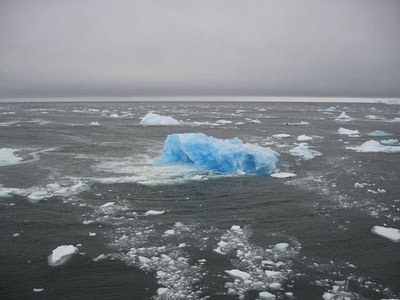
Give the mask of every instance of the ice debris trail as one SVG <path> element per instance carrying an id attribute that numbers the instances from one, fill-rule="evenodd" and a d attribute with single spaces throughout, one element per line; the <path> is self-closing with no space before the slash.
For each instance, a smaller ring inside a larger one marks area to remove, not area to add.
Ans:
<path id="1" fill-rule="evenodd" d="M 161 157 L 157 159 L 157 163 L 174 164 L 180 163 L 187 164 L 191 164 L 203 169 L 216 171 L 222 173 L 241 173 L 263 175 L 269 174 L 276 169 L 276 165 L 278 161 L 279 154 L 269 148 L 265 148 L 260 146 L 244 143 L 238 138 L 226 140 L 214 138 L 201 133 L 186 133 L 184 134 L 175 134 L 169 135 L 165 141 Z"/>

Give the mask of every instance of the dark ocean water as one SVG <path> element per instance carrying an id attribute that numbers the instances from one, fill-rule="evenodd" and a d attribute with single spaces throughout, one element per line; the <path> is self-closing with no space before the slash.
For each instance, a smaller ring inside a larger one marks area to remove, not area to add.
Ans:
<path id="1" fill-rule="evenodd" d="M 24 159 L 18 164 L 0 166 L 0 189 L 19 188 L 0 200 L 0 299 L 210 299 L 257 299 L 260 291 L 269 291 L 279 299 L 290 299 L 288 292 L 296 299 L 321 299 L 324 293 L 334 294 L 335 299 L 375 299 L 400 298 L 400 244 L 372 233 L 372 226 L 400 227 L 400 196 L 399 177 L 400 153 L 360 153 L 345 148 L 360 145 L 367 140 L 400 139 L 400 123 L 389 122 L 399 115 L 400 106 L 382 104 L 224 103 L 32 103 L 0 105 L 0 148 L 17 149 L 13 154 Z M 154 164 L 152 160 L 160 155 L 167 134 L 201 132 L 217 138 L 240 138 L 245 142 L 270 147 L 281 154 L 278 167 L 283 172 L 294 172 L 296 177 L 279 179 L 267 176 L 220 175 L 183 166 L 165 166 Z M 48 266 L 48 256 L 59 245 L 78 245 L 79 251 L 64 264 L 57 267 Z M 296 137 L 303 134 L 314 137 L 308 143 L 319 155 L 309 161 L 292 155 L 289 150 L 295 146 Z M 138 123 L 150 110 L 185 122 L 176 126 L 143 126 Z M 252 274 L 251 282 L 235 282 L 223 271 L 237 269 Z M 337 131 L 340 127 L 360 130 L 360 137 L 340 136 Z M 223 255 L 214 251 L 222 239 L 231 247 Z M 388 137 L 373 137 L 366 134 L 375 130 L 382 130 L 394 134 Z M 57 182 L 64 189 L 56 193 L 46 190 L 46 185 Z M 277 243 L 289 243 L 286 253 L 272 250 Z M 344 110 L 353 120 L 346 122 L 334 120 Z M 280 272 L 276 277 L 264 276 L 265 269 Z M 158 215 L 144 215 L 148 210 L 165 211 Z M 38 200 L 28 198 L 37 191 L 43 191 Z M 231 120 L 231 124 L 215 125 L 216 120 Z M 291 134 L 289 138 L 273 138 L 273 134 Z M 262 260 L 273 260 L 274 266 L 261 265 Z M 241 227 L 240 231 L 230 230 L 233 224 Z M 366 115 L 375 115 L 379 119 L 368 119 Z M 324 111 L 333 105 L 337 111 Z M 310 124 L 287 125 L 303 121 Z M 362 187 L 355 187 L 355 183 L 367 183 Z M 107 207 L 100 207 L 109 202 L 115 203 Z M 37 293 L 32 289 L 45 289 Z"/>

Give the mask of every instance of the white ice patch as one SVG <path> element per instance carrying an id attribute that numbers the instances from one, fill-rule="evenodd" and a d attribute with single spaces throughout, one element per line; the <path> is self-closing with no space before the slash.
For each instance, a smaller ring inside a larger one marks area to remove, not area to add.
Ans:
<path id="1" fill-rule="evenodd" d="M 165 213 L 165 211 L 150 210 L 144 213 L 145 216 L 149 216 L 160 215 Z"/>
<path id="2" fill-rule="evenodd" d="M 271 177 L 280 178 L 286 178 L 298 176 L 294 173 L 286 172 L 276 172 L 278 173 L 273 173 L 270 175 Z"/>
<path id="3" fill-rule="evenodd" d="M 289 150 L 292 155 L 301 157 L 305 160 L 309 160 L 315 158 L 315 156 L 317 156 L 321 155 L 321 153 L 317 151 L 309 149 L 309 147 L 306 143 L 302 143 L 297 146 Z"/>
<path id="4" fill-rule="evenodd" d="M 221 120 L 217 120 L 214 124 L 215 125 L 221 125 L 232 124 L 233 122 L 228 120 L 220 119 Z"/>
<path id="5" fill-rule="evenodd" d="M 276 134 L 272 135 L 272 137 L 280 139 L 283 138 L 289 138 L 292 136 L 289 134 Z"/>
<path id="6" fill-rule="evenodd" d="M 385 238 L 386 238 L 394 242 L 400 242 L 400 230 L 395 228 L 386 227 L 378 226 L 374 226 L 371 230 L 373 233 Z"/>
<path id="7" fill-rule="evenodd" d="M 379 142 L 383 145 L 395 145 L 399 144 L 399 141 L 396 139 L 390 139 L 386 140 L 382 140 Z"/>
<path id="8" fill-rule="evenodd" d="M 287 125 L 293 126 L 304 125 L 308 125 L 311 123 L 304 121 L 299 121 L 301 122 L 287 123 Z"/>
<path id="9" fill-rule="evenodd" d="M 101 124 L 97 121 L 93 121 L 88 125 L 94 126 L 98 126 Z"/>
<path id="10" fill-rule="evenodd" d="M 375 120 L 383 119 L 382 118 L 375 115 L 369 114 L 370 115 L 366 115 L 367 120 L 368 119 Z"/>
<path id="11" fill-rule="evenodd" d="M 1 148 L 0 151 L 0 166 L 13 165 L 21 163 L 23 159 L 20 156 L 16 155 L 16 151 L 17 153 L 18 149 L 5 148 Z"/>
<path id="12" fill-rule="evenodd" d="M 378 141 L 370 140 L 366 142 L 359 146 L 351 147 L 346 147 L 346 149 L 355 150 L 353 151 L 360 152 L 377 152 L 392 153 L 396 153 L 400 152 L 400 146 L 387 146 L 381 145 Z"/>
<path id="13" fill-rule="evenodd" d="M 344 135 L 355 136 L 353 135 L 358 135 L 360 132 L 358 130 L 354 130 L 343 128 L 342 127 L 338 129 L 338 134 Z"/>
<path id="14" fill-rule="evenodd" d="M 181 124 L 181 122 L 169 116 L 162 116 L 151 112 L 144 116 L 140 122 L 141 125 L 177 125 Z"/>
<path id="15" fill-rule="evenodd" d="M 308 141 L 312 141 L 313 139 L 313 137 L 305 135 L 301 135 L 297 137 L 297 141 L 304 142 Z"/>
<path id="16" fill-rule="evenodd" d="M 61 245 L 63 246 L 59 246 L 55 249 L 52 252 L 48 257 L 48 264 L 51 266 L 59 266 L 67 262 L 71 257 L 73 255 L 79 252 L 78 248 L 72 245 Z"/>
<path id="17" fill-rule="evenodd" d="M 334 120 L 341 121 L 350 121 L 352 118 L 349 116 L 344 112 L 343 112 Z"/>

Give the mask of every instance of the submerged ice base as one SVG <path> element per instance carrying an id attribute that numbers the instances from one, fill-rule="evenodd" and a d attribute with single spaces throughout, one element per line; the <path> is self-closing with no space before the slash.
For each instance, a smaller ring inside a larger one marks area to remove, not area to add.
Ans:
<path id="1" fill-rule="evenodd" d="M 168 136 L 164 144 L 162 155 L 156 162 L 168 164 L 176 164 L 180 163 L 187 164 L 191 164 L 203 169 L 216 171 L 222 173 L 240 173 L 264 175 L 269 174 L 276 169 L 279 154 L 269 148 L 243 143 L 240 139 L 236 138 L 228 140 L 223 140 L 208 136 L 202 133 L 187 133 L 185 134 L 173 134 Z"/>

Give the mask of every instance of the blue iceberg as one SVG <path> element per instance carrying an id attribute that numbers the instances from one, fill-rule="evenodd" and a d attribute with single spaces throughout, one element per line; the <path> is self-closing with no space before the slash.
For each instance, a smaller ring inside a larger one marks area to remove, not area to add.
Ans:
<path id="1" fill-rule="evenodd" d="M 388 133 L 384 131 L 378 130 L 376 130 L 367 134 L 370 136 L 389 136 L 393 134 L 389 133 Z"/>
<path id="2" fill-rule="evenodd" d="M 279 154 L 269 148 L 244 143 L 237 138 L 226 140 L 214 138 L 201 133 L 186 133 L 184 134 L 175 134 L 169 135 L 165 141 L 161 157 L 157 160 L 159 163 L 172 164 L 191 164 L 202 169 L 211 170 L 221 173 L 241 173 L 263 175 L 269 174 L 276 169 L 276 165 L 278 161 Z"/>

